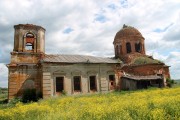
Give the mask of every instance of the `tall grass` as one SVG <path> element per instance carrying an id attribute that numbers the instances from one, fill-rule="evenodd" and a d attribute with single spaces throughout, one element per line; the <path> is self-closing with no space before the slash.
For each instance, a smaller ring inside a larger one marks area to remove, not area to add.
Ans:
<path id="1" fill-rule="evenodd" d="M 116 92 L 105 94 L 88 95 L 82 96 L 67 96 L 56 98 L 51 98 L 46 100 L 42 100 L 36 103 L 25 104 L 21 103 L 16 104 L 15 107 L 11 108 L 1 109 L 0 112 L 0 120 L 60 120 L 67 119 L 80 120 L 78 119 L 87 120 L 96 120 L 100 119 L 109 120 L 113 119 L 128 120 L 180 120 L 180 87 L 176 88 L 170 88 L 145 90 L 132 92 Z"/>
<path id="2" fill-rule="evenodd" d="M 7 98 L 7 93 L 2 94 L 1 92 L 0 95 L 0 100 L 8 99 Z"/>
<path id="3" fill-rule="evenodd" d="M 8 91 L 8 89 L 6 88 L 1 88 L 0 86 L 0 101 L 6 99 L 7 99 Z"/>

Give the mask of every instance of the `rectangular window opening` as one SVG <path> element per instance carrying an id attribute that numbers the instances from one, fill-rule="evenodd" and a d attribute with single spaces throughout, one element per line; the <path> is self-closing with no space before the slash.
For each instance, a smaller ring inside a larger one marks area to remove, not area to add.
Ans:
<path id="1" fill-rule="evenodd" d="M 115 75 L 109 75 L 109 88 L 110 90 L 114 90 L 115 88 L 115 84 L 116 86 L 115 81 Z"/>
<path id="2" fill-rule="evenodd" d="M 81 77 L 79 76 L 74 76 L 74 92 L 81 92 Z"/>
<path id="3" fill-rule="evenodd" d="M 90 83 L 90 91 L 97 91 L 97 85 L 96 80 L 96 76 L 91 76 L 89 77 Z"/>
<path id="4" fill-rule="evenodd" d="M 109 75 L 109 80 L 111 81 L 115 81 L 115 75 Z"/>
<path id="5" fill-rule="evenodd" d="M 56 77 L 56 92 L 62 92 L 64 89 L 64 77 Z"/>

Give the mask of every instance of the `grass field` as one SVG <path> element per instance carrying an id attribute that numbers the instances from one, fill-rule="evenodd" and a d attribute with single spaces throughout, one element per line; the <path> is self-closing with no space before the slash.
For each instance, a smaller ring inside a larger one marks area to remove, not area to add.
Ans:
<path id="1" fill-rule="evenodd" d="M 8 107 L 0 108 L 0 120 L 58 120 L 67 119 L 80 120 L 78 119 L 87 120 L 95 120 L 99 119 L 110 120 L 114 119 L 127 120 L 180 120 L 180 86 L 175 88 L 154 89 L 138 91 L 131 92 L 125 91 L 127 92 L 114 92 L 106 94 L 87 95 L 79 96 L 67 96 L 55 98 L 51 98 L 46 100 L 41 100 L 36 103 L 30 103 L 28 104 L 18 103 L 13 107 Z"/>
<path id="2" fill-rule="evenodd" d="M 1 102 L 2 101 L 6 99 L 7 99 L 8 89 L 6 88 L 0 88 L 0 104 Z"/>

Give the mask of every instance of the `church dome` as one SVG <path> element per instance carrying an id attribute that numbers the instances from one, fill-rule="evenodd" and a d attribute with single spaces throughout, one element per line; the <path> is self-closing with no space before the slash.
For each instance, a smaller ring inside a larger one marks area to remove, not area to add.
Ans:
<path id="1" fill-rule="evenodd" d="M 118 57 L 122 59 L 128 54 L 135 53 L 145 54 L 144 38 L 140 32 L 135 28 L 130 26 L 124 25 L 123 24 L 123 28 L 119 31 L 117 32 L 115 37 L 114 40 L 113 44 L 114 44 L 115 57 L 117 58 Z"/>
<path id="2" fill-rule="evenodd" d="M 140 32 L 135 28 L 130 26 L 124 25 L 123 24 L 123 28 L 119 31 L 116 33 L 114 40 L 114 42 L 118 42 L 118 41 L 123 39 L 136 40 L 144 39 L 144 38 Z"/>

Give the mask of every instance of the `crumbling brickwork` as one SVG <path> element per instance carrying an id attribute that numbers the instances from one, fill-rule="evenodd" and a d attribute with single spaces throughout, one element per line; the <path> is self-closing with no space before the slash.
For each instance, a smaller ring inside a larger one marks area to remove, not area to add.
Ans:
<path id="1" fill-rule="evenodd" d="M 30 83 L 31 88 L 35 88 L 37 91 L 41 91 L 41 82 L 42 78 L 40 60 L 44 53 L 45 49 L 44 50 L 45 36 L 45 29 L 39 26 L 29 24 L 23 25 L 24 24 L 14 25 L 15 32 L 14 35 L 14 48 L 12 52 L 11 53 L 11 62 L 6 66 L 9 68 L 8 85 L 9 92 L 8 93 L 8 98 L 11 99 L 13 98 L 21 95 L 23 90 L 27 88 Z"/>
<path id="2" fill-rule="evenodd" d="M 164 78 L 155 76 L 158 75 L 163 76 L 166 78 L 170 77 L 169 71 L 169 67 L 160 61 L 154 59 L 150 56 L 146 55 L 145 52 L 144 38 L 140 32 L 136 28 L 124 25 L 122 29 L 118 31 L 115 37 L 113 42 L 114 46 L 115 56 L 114 58 L 105 58 L 92 56 L 80 55 L 49 55 L 45 54 L 45 29 L 40 26 L 29 24 L 21 24 L 13 26 L 15 30 L 14 37 L 14 48 L 11 54 L 11 62 L 7 66 L 9 70 L 8 79 L 8 98 L 11 99 L 22 95 L 25 89 L 36 89 L 37 92 L 42 92 L 43 98 L 47 98 L 51 96 L 55 96 L 60 95 L 64 93 L 70 94 L 85 94 L 97 92 L 106 92 L 111 91 L 115 89 L 121 89 L 125 86 L 121 86 L 127 82 L 130 88 L 132 83 L 130 75 L 136 76 L 135 78 L 142 78 L 137 76 L 143 76 L 143 81 L 150 76 L 156 81 L 160 83 L 159 81 L 164 81 Z M 146 87 L 153 82 L 149 80 L 148 82 L 142 82 L 141 88 Z M 127 78 L 128 82 L 125 79 L 122 84 L 121 77 Z M 135 82 L 138 87 L 141 82 L 140 82 Z M 132 89 L 138 88 L 137 86 Z"/>

